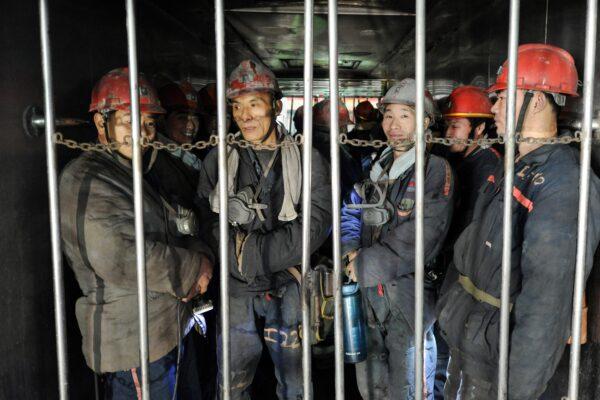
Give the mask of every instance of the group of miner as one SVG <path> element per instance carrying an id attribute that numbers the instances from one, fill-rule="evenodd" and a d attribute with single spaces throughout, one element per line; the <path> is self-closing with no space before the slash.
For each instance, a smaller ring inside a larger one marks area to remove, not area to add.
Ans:
<path id="1" fill-rule="evenodd" d="M 567 97 L 577 96 L 578 75 L 573 58 L 566 50 L 547 44 L 523 44 L 518 49 L 515 131 L 520 137 L 515 154 L 512 199 L 504 199 L 504 149 L 500 139 L 507 135 L 508 64 L 504 62 L 492 87 L 460 86 L 441 102 L 424 91 L 424 119 L 416 119 L 417 84 L 413 78 L 397 79 L 376 104 L 363 100 L 354 109 L 354 122 L 343 102 L 339 101 L 339 129 L 350 139 L 340 144 L 341 254 L 345 281 L 358 283 L 366 322 L 367 358 L 355 365 L 357 387 L 364 400 L 413 399 L 420 390 L 426 399 L 495 399 L 498 388 L 504 202 L 512 201 L 512 230 L 508 378 L 508 400 L 532 400 L 542 396 L 571 337 L 571 321 L 576 259 L 580 168 L 578 147 L 547 142 L 561 134 L 556 121 Z M 245 60 L 232 70 L 226 83 L 228 145 L 226 151 L 227 183 L 219 185 L 218 147 L 186 150 L 182 144 L 206 141 L 217 131 L 216 85 L 210 84 L 198 91 L 188 82 L 152 84 L 143 74 L 138 77 L 142 157 L 142 191 L 149 350 L 149 386 L 152 399 L 219 399 L 224 379 L 221 362 L 223 328 L 229 332 L 231 399 L 250 399 L 255 375 L 266 374 L 260 357 L 267 353 L 272 362 L 279 400 L 303 399 L 302 343 L 303 335 L 301 298 L 303 142 L 295 136 L 303 133 L 303 107 L 295 111 L 293 135 L 279 121 L 284 95 L 273 72 L 257 61 Z M 137 273 L 133 176 L 132 115 L 128 68 L 117 68 L 104 75 L 93 88 L 89 110 L 99 141 L 107 150 L 82 153 L 63 169 L 59 182 L 62 248 L 83 293 L 75 306 L 86 364 L 102 378 L 105 399 L 141 399 Z M 331 102 L 326 98 L 313 105 L 310 229 L 310 251 L 314 258 L 332 258 Z M 425 148 L 423 194 L 424 310 L 424 384 L 415 386 L 415 344 L 416 150 L 413 142 L 420 123 L 427 136 L 451 139 L 450 146 L 430 145 Z M 600 236 L 600 180 L 591 172 L 587 229 L 585 276 L 589 275 Z M 219 276 L 219 231 L 220 189 L 227 187 L 229 228 L 227 276 Z M 219 280 L 229 279 L 229 327 L 219 326 Z M 192 311 L 197 299 L 211 297 L 215 311 L 198 315 Z M 383 147 L 351 146 L 352 139 L 384 141 Z M 177 145 L 160 150 L 152 142 Z"/>

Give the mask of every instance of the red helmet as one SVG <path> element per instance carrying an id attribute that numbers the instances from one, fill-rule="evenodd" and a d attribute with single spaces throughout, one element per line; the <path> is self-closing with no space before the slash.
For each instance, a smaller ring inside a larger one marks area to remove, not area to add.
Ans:
<path id="1" fill-rule="evenodd" d="M 578 96 L 577 92 L 578 76 L 573 57 L 565 50 L 555 46 L 544 44 L 525 44 L 518 47 L 517 88 L 524 90 L 532 90 L 574 96 Z M 504 90 L 508 87 L 508 59 L 500 68 L 496 82 L 486 91 L 493 92 Z"/>
<path id="2" fill-rule="evenodd" d="M 378 112 L 369 101 L 363 101 L 358 103 L 354 110 L 355 122 L 363 121 L 368 122 L 377 121 L 378 117 Z"/>
<path id="3" fill-rule="evenodd" d="M 491 112 L 492 104 L 487 94 L 481 88 L 474 86 L 462 86 L 453 90 L 448 98 L 447 102 L 443 111 L 443 118 L 493 118 L 493 114 Z"/>
<path id="4" fill-rule="evenodd" d="M 189 82 L 185 81 L 179 84 L 171 82 L 165 85 L 158 90 L 158 94 L 162 105 L 167 110 L 172 111 L 197 112 L 198 104 L 196 93 L 192 85 Z"/>
<path id="5" fill-rule="evenodd" d="M 199 106 L 200 110 L 208 114 L 212 115 L 216 114 L 217 106 L 216 83 L 209 83 L 198 91 L 198 98 Z"/>
<path id="6" fill-rule="evenodd" d="M 276 78 L 272 71 L 263 65 L 250 60 L 245 60 L 240 63 L 232 72 L 229 78 L 226 94 L 227 99 L 232 99 L 244 93 L 259 91 L 272 93 L 276 100 L 283 97 Z"/>
<path id="7" fill-rule="evenodd" d="M 103 112 L 121 110 L 129 110 L 131 104 L 129 78 L 129 71 L 127 67 L 115 69 L 109 72 L 100 79 L 92 91 L 91 102 L 89 109 L 90 112 Z M 138 79 L 139 91 L 139 102 L 141 112 L 160 114 L 166 113 L 161 106 L 157 94 L 155 90 L 144 77 L 141 73 Z"/>
<path id="8" fill-rule="evenodd" d="M 317 103 L 313 107 L 313 122 L 315 126 L 329 128 L 330 126 L 330 100 L 327 99 Z M 338 104 L 339 112 L 339 126 L 343 127 L 347 126 L 350 120 L 349 117 L 349 112 L 347 108 L 343 102 L 339 100 Z"/>

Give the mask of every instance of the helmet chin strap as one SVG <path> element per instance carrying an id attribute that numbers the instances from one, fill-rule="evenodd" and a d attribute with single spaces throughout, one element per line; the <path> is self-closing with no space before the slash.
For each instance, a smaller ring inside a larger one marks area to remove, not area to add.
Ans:
<path id="1" fill-rule="evenodd" d="M 470 140 L 474 140 L 475 138 L 475 132 L 477 127 L 476 126 L 474 127 L 472 123 L 472 121 L 469 121 L 471 125 L 471 129 L 470 131 L 467 139 Z M 465 144 L 465 149 L 457 153 L 464 157 L 466 156 L 466 153 L 470 146 L 469 144 Z"/>
<path id="2" fill-rule="evenodd" d="M 271 105 L 271 117 L 269 127 L 267 131 L 263 137 L 260 141 L 261 144 L 265 142 L 269 137 L 272 131 L 272 130 L 276 128 L 276 114 L 275 109 L 276 105 L 276 101 L 274 98 Z"/>
<path id="3" fill-rule="evenodd" d="M 151 169 L 155 162 L 158 154 L 158 149 L 153 148 L 149 156 L 144 156 L 145 153 L 142 154 L 142 164 L 143 172 L 146 173 Z M 114 143 L 110 137 L 108 125 L 109 113 L 105 112 L 101 113 L 103 120 L 105 132 L 105 136 L 108 144 Z M 110 155 L 116 160 L 120 158 L 129 162 L 132 161 L 124 156 L 118 151 L 110 151 Z"/>
<path id="4" fill-rule="evenodd" d="M 524 100 L 518 117 L 516 126 L 515 127 L 515 134 L 517 134 L 521 133 L 523 126 L 525 116 L 530 103 L 533 96 L 533 92 L 531 91 L 526 91 L 525 95 L 524 96 Z"/>
<path id="5" fill-rule="evenodd" d="M 111 139 L 109 133 L 109 112 L 103 111 L 101 114 L 103 121 L 103 125 L 105 132 L 105 137 L 107 141 L 108 144 L 111 144 Z"/>

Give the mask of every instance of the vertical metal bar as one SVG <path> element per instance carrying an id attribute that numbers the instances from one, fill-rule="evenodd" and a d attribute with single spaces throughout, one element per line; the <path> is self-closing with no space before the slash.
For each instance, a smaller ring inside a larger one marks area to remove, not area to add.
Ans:
<path id="1" fill-rule="evenodd" d="M 66 326 L 62 254 L 61 250 L 58 184 L 56 162 L 56 151 L 53 140 L 53 136 L 55 132 L 55 124 L 52 68 L 51 51 L 49 33 L 49 20 L 47 0 L 40 0 L 39 4 L 40 20 L 41 49 L 44 91 L 45 127 L 45 138 L 49 201 L 53 281 L 55 320 L 55 325 L 59 394 L 61 400 L 68 400 L 68 377 L 67 354 Z"/>
<path id="2" fill-rule="evenodd" d="M 581 160 L 578 227 L 576 268 L 573 303 L 572 330 L 572 341 L 570 357 L 569 386 L 569 400 L 576 400 L 578 396 L 580 358 L 581 344 L 580 346 L 583 292 L 585 287 L 585 273 L 587 226 L 588 214 L 590 169 L 592 133 L 592 118 L 594 93 L 597 20 L 597 0 L 587 0 L 585 59 L 583 92 L 584 110 L 581 140 L 582 153 Z"/>
<path id="3" fill-rule="evenodd" d="M 425 160 L 424 122 L 425 68 L 425 17 L 426 7 L 425 0 L 416 0 L 416 9 L 415 73 L 416 89 L 416 135 L 415 139 L 416 157 L 415 173 L 416 177 L 416 189 L 415 250 L 415 320 L 414 324 L 415 330 L 415 358 L 414 362 L 415 368 L 415 400 L 423 400 L 424 336 L 423 318 L 424 296 L 424 206 L 425 168 L 424 164 Z"/>
<path id="4" fill-rule="evenodd" d="M 289 127 L 288 131 L 291 135 L 292 126 L 293 122 L 294 110 L 294 97 L 291 98 L 290 110 L 290 114 Z"/>
<path id="5" fill-rule="evenodd" d="M 126 0 L 126 12 L 127 36 L 131 106 L 131 117 L 133 154 L 132 158 L 135 226 L 136 263 L 137 275 L 140 348 L 140 362 L 142 373 L 142 396 L 144 400 L 150 400 L 149 383 L 149 354 L 147 312 L 147 291 L 145 255 L 144 221 L 143 216 L 143 191 L 141 134 L 138 79 L 137 43 L 136 32 L 136 21 L 134 0 Z"/>
<path id="6" fill-rule="evenodd" d="M 335 366 L 335 400 L 344 400 L 344 356 L 343 333 L 342 298 L 341 239 L 341 191 L 339 145 L 339 110 L 338 77 L 338 48 L 337 19 L 337 0 L 328 0 L 328 30 L 329 52 L 329 78 L 330 100 L 330 140 L 332 195 L 332 221 L 334 280 L 334 338 L 335 354 L 334 358 Z"/>
<path id="7" fill-rule="evenodd" d="M 219 237 L 220 269 L 221 339 L 221 358 L 220 363 L 222 380 L 221 399 L 230 400 L 230 338 L 229 299 L 228 295 L 229 291 L 228 250 L 229 233 L 227 204 L 228 198 L 227 178 L 228 174 L 227 168 L 226 119 L 226 99 L 225 94 L 226 78 L 224 9 L 223 0 L 215 0 L 215 21 L 216 55 L 218 124 L 219 206 Z"/>
<path id="8" fill-rule="evenodd" d="M 519 30 L 519 0 L 510 0 L 510 14 L 508 60 L 508 88 L 506 116 L 507 120 L 505 138 L 505 160 L 503 226 L 502 273 L 500 344 L 498 387 L 498 399 L 503 400 L 507 398 L 508 388 L 508 362 L 509 340 L 510 286 L 512 238 L 512 193 L 514 178 L 515 141 L 515 125 L 517 62 L 517 57 Z"/>
<path id="9" fill-rule="evenodd" d="M 312 332 L 310 318 L 310 286 L 308 285 L 310 269 L 310 231 L 311 209 L 311 185 L 312 163 L 312 109 L 311 104 L 313 84 L 313 17 L 314 7 L 313 0 L 305 0 L 304 9 L 304 95 L 303 135 L 304 139 L 303 152 L 302 213 L 303 217 L 302 224 L 303 229 L 302 236 L 302 287 L 301 294 L 303 335 L 302 348 L 303 383 L 303 400 L 312 400 L 312 389 L 311 336 Z"/>

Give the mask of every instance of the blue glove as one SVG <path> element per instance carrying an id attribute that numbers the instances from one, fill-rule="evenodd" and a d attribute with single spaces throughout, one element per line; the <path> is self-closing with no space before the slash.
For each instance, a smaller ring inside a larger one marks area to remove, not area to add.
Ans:
<path id="1" fill-rule="evenodd" d="M 357 192 L 353 189 L 350 194 L 348 200 L 343 202 L 343 205 L 341 211 L 341 232 L 342 254 L 346 254 L 350 251 L 360 248 L 361 240 L 361 230 L 362 226 L 361 213 L 361 209 L 353 209 L 348 207 L 348 204 L 362 204 L 362 199 Z"/>

